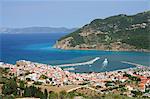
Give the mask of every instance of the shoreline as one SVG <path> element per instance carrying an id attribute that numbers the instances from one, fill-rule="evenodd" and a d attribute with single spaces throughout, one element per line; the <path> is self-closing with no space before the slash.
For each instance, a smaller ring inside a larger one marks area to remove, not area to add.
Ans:
<path id="1" fill-rule="evenodd" d="M 93 71 L 93 72 L 72 72 L 70 70 L 75 70 L 74 66 L 73 67 L 72 66 L 66 66 L 63 63 L 62 66 L 59 66 L 59 65 L 50 65 L 50 64 L 45 64 L 46 65 L 50 66 L 50 67 L 58 67 L 64 70 L 64 71 L 68 71 L 72 73 L 88 74 L 88 73 L 105 73 L 105 72 L 117 72 L 117 71 L 126 71 L 130 69 L 135 69 L 135 68 L 146 67 L 150 68 L 150 66 L 142 65 L 142 64 L 137 64 L 137 63 L 129 62 L 129 61 L 120 61 L 121 63 L 129 64 L 129 65 L 133 65 L 134 67 L 124 68 L 124 69 L 116 69 L 116 70 L 110 70 L 110 71 L 107 71 L 107 70 L 106 71 L 96 72 Z M 28 62 L 33 62 L 38 64 L 44 64 L 44 63 L 40 63 L 40 62 L 28 61 Z M 86 62 L 81 62 L 81 63 L 85 63 L 90 61 L 86 61 Z M 2 62 L 3 64 L 9 64 L 9 63 L 4 63 L 4 62 Z M 16 65 L 16 64 L 10 64 L 10 65 Z M 65 67 L 69 67 L 69 68 L 65 68 Z M 24 61 L 27 61 L 27 60 L 24 60 Z M 78 63 L 75 63 L 75 64 L 78 64 Z M 20 61 L 19 59 L 18 61 Z M 95 59 L 95 58 L 94 58 Z M 93 60 L 93 59 L 92 60 Z M 90 60 L 91 61 L 91 60 Z M 97 60 L 96 60 L 97 61 Z M 80 65 L 79 65 L 80 66 Z M 1 67 L 1 66 L 0 66 Z M 63 68 L 64 67 L 64 68 Z"/>
<path id="2" fill-rule="evenodd" d="M 146 67 L 150 68 L 149 66 L 139 64 L 127 61 L 120 61 L 121 63 L 130 64 L 128 65 L 133 65 L 135 67 L 131 67 L 123 69 L 118 69 L 109 71 L 95 72 L 93 73 L 99 73 L 112 72 L 123 71 L 127 71 L 131 69 L 134 69 L 142 67 Z M 65 68 L 62 70 L 67 71 L 71 72 L 69 71 L 71 70 L 75 70 L 75 68 L 73 67 L 69 67 L 71 68 Z M 92 72 L 80 72 L 80 74 L 87 74 Z M 74 72 L 77 73 L 79 72 Z M 67 67 L 67 66 L 66 65 L 66 67 Z M 60 66 L 60 68 L 61 68 L 61 67 Z"/>
<path id="3" fill-rule="evenodd" d="M 121 52 L 141 52 L 150 53 L 150 50 L 143 49 L 139 49 L 129 50 L 109 50 L 95 49 L 86 49 L 88 48 L 84 49 L 78 48 L 80 49 L 74 48 L 64 48 L 66 49 L 62 48 L 58 48 L 54 46 L 56 45 L 53 45 L 52 48 L 63 50 L 78 50 L 85 51 L 83 50 L 87 51 L 91 51 L 89 50 L 94 51 L 109 51 L 107 52 L 111 51 L 118 52 L 116 51 Z"/>
<path id="4" fill-rule="evenodd" d="M 123 63 L 129 64 L 133 65 L 137 67 L 150 67 L 145 65 L 144 65 L 131 62 L 127 61 L 120 61 Z"/>
<path id="5" fill-rule="evenodd" d="M 113 70 L 116 71 L 126 71 L 130 69 L 134 69 L 142 67 L 146 67 L 150 68 L 149 66 L 147 66 L 135 63 L 126 61 L 121 61 L 121 63 L 129 64 L 134 66 L 136 67 L 125 68 L 127 69 L 123 69 Z"/>

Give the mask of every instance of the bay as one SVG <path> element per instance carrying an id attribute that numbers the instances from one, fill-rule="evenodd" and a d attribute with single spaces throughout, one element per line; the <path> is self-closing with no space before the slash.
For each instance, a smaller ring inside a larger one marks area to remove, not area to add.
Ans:
<path id="1" fill-rule="evenodd" d="M 53 48 L 53 46 L 58 39 L 63 36 L 67 34 L 68 33 L 43 33 L 41 34 L 0 34 L 0 60 L 7 63 L 15 64 L 16 61 L 21 60 L 26 60 L 53 65 L 62 64 L 76 63 L 81 62 L 85 62 L 95 58 L 96 57 L 100 57 L 100 60 L 99 60 L 95 62 L 91 65 L 75 66 L 75 70 L 72 70 L 72 72 L 94 72 L 109 71 L 133 67 L 133 65 L 125 64 L 121 63 L 121 61 L 127 61 L 148 66 L 150 65 L 150 53 L 146 52 L 141 52 L 121 51 L 123 52 L 117 51 L 108 51 L 88 50 L 62 50 Z M 105 68 L 102 65 L 103 62 L 105 58 L 107 58 L 109 63 L 108 64 Z"/>

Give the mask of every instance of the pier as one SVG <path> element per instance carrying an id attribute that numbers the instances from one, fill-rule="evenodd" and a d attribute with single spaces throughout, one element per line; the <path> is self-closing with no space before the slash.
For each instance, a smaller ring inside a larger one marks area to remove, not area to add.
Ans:
<path id="1" fill-rule="evenodd" d="M 87 65 L 93 64 L 93 63 L 101 58 L 97 57 L 89 61 L 85 62 L 78 63 L 68 64 L 57 65 L 55 66 L 61 67 L 74 66 Z"/>
<path id="2" fill-rule="evenodd" d="M 126 61 L 122 61 L 120 62 L 124 63 L 136 66 L 137 67 L 145 67 L 144 65 L 139 64 L 131 62 Z M 147 67 L 149 66 L 146 66 L 146 68 Z"/>

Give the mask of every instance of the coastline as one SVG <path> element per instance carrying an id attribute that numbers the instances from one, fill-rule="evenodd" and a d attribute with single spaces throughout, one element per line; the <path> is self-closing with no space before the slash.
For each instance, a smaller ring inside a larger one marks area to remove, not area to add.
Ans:
<path id="1" fill-rule="evenodd" d="M 121 63 L 130 64 L 128 65 L 132 65 L 135 67 L 131 67 L 122 69 L 111 70 L 109 71 L 105 70 L 107 71 L 96 72 L 94 73 L 99 73 L 112 72 L 125 71 L 127 71 L 131 69 L 142 68 L 142 67 L 146 68 L 144 67 L 148 68 L 146 67 L 150 68 L 149 66 L 138 64 L 133 62 L 125 61 L 120 61 Z M 69 71 L 69 73 L 71 69 L 71 71 L 76 69 L 73 67 L 75 66 L 56 66 L 58 65 L 54 66 L 54 67 L 58 67 L 62 69 L 63 68 L 63 70 L 65 71 Z M 83 72 L 81 73 L 80 71 L 80 74 L 87 74 L 91 72 Z M 69 68 L 64 68 L 63 67 L 67 67 Z M 72 72 L 75 73 L 79 73 L 77 72 Z M 83 61 L 82 63 L 84 63 Z M 77 64 L 76 62 L 75 64 Z M 63 64 L 62 63 L 62 65 L 63 65 Z M 79 64 L 79 66 L 80 66 L 80 65 Z M 53 66 L 52 65 L 52 67 L 53 67 Z"/>
<path id="2" fill-rule="evenodd" d="M 126 69 L 120 69 L 108 71 L 106 70 L 107 71 L 97 72 L 94 73 L 100 73 L 111 72 L 122 71 L 126 71 L 130 69 L 140 68 L 144 67 L 148 68 L 146 67 L 150 68 L 150 66 L 143 65 L 131 62 L 127 61 L 121 61 L 121 63 L 130 64 L 128 65 L 132 65 L 135 67 L 124 68 Z M 71 72 L 68 70 L 75 70 L 75 68 L 71 66 L 65 66 L 65 64 L 62 64 L 62 67 L 61 65 L 59 66 L 60 65 L 56 66 L 58 65 L 53 66 L 48 64 L 44 64 L 51 67 L 57 67 L 63 69 L 64 71 L 68 71 Z M 17 61 L 22 61 L 27 62 L 39 64 L 43 64 L 44 63 L 30 61 L 24 60 L 19 60 Z M 1 62 L 1 64 L 8 64 L 8 63 Z M 84 74 L 88 74 L 88 72 L 83 72 L 83 74 L 86 73 Z M 16 65 L 14 64 L 9 64 L 11 65 Z M 62 68 L 64 67 L 69 67 L 67 68 Z M 87 63 L 85 62 L 80 62 L 83 63 Z M 77 64 L 79 63 L 74 63 Z M 79 72 L 74 72 L 77 73 Z M 88 60 L 87 62 L 89 62 Z M 82 74 L 81 72 L 80 74 Z M 93 59 L 92 58 L 92 60 L 93 60 Z M 90 59 L 90 61 L 91 61 L 91 60 Z M 80 66 L 80 65 L 79 64 L 79 66 Z M 1 66 L 0 65 L 0 67 L 1 67 Z"/>
<path id="3" fill-rule="evenodd" d="M 126 61 L 120 61 L 123 63 L 129 64 L 133 65 L 137 67 L 150 67 L 148 66 L 147 66 L 135 63 Z"/>
<path id="4" fill-rule="evenodd" d="M 105 49 L 107 50 L 103 49 L 96 49 L 82 48 L 72 48 L 74 47 L 68 48 L 60 48 L 56 47 L 56 44 L 52 46 L 52 48 L 64 50 L 81 50 L 85 51 L 83 50 L 87 51 L 85 50 L 90 51 L 88 50 L 97 51 L 111 51 L 118 52 L 116 51 L 123 52 L 143 52 L 150 53 L 150 50 L 144 49 L 134 49 L 130 50 L 132 49 L 124 50 L 126 49 L 122 50 L 109 50 Z"/>
<path id="5" fill-rule="evenodd" d="M 123 69 L 119 69 L 107 71 L 108 70 L 104 71 L 96 72 L 94 73 L 99 73 L 112 72 L 123 71 L 127 71 L 131 69 L 133 69 L 145 67 L 148 68 L 146 67 L 150 68 L 150 66 L 142 65 L 143 64 L 138 64 L 133 62 L 125 61 L 120 61 L 121 63 L 130 64 L 128 65 L 133 65 L 134 67 L 125 68 Z M 49 65 L 51 67 L 57 67 L 62 69 L 62 70 L 71 72 L 73 70 L 75 70 L 74 66 L 65 66 L 65 64 L 59 65 L 52 65 L 46 64 L 44 65 Z M 24 61 L 37 63 L 38 64 L 45 64 L 43 63 L 32 61 L 23 60 Z M 87 74 L 92 72 L 80 72 L 80 74 Z M 82 65 L 82 63 L 85 64 L 90 61 L 85 61 L 87 62 L 81 62 Z M 10 63 L 5 63 L 1 62 L 4 64 L 8 64 Z M 15 64 L 9 64 L 12 65 L 17 65 Z M 74 73 L 79 73 L 77 72 L 72 72 Z M 73 64 L 78 64 L 79 63 L 75 63 Z M 22 61 L 22 60 L 18 60 L 18 61 Z M 72 65 L 72 64 L 68 64 L 71 65 Z"/>
<path id="6" fill-rule="evenodd" d="M 134 66 L 136 67 L 125 68 L 127 69 L 123 69 L 113 70 L 116 71 L 128 71 L 130 69 L 134 69 L 144 67 L 150 68 L 149 66 L 147 66 L 135 63 L 126 61 L 121 61 L 121 63 L 129 64 Z"/>

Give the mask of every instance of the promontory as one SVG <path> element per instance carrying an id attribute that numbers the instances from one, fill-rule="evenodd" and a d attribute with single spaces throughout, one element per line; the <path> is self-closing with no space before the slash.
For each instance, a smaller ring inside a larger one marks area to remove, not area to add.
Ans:
<path id="1" fill-rule="evenodd" d="M 144 11 L 146 12 L 139 13 L 135 15 L 128 15 L 122 14 L 114 16 L 109 17 L 104 19 L 96 19 L 91 22 L 92 23 L 87 24 L 75 31 L 59 39 L 54 46 L 55 48 L 64 49 L 72 49 L 91 50 L 89 49 L 104 50 L 123 51 L 150 51 L 150 46 L 149 48 L 150 42 L 150 11 Z"/>

